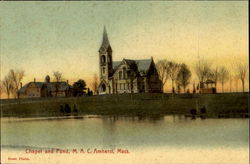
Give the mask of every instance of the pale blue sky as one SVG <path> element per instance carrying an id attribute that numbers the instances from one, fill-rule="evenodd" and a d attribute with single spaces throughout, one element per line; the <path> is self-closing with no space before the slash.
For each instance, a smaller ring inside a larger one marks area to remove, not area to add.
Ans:
<path id="1" fill-rule="evenodd" d="M 149 58 L 153 56 L 156 61 L 165 58 L 178 61 L 185 62 L 191 66 L 197 58 L 198 46 L 198 39 L 200 56 L 212 60 L 217 59 L 216 64 L 221 63 L 232 63 L 236 60 L 248 60 L 248 8 L 247 1 L 234 2 L 193 1 L 189 2 L 180 1 L 134 2 L 125 1 L 119 2 L 102 2 L 98 1 L 90 2 L 71 2 L 0 2 L 1 70 L 2 78 L 10 68 L 20 68 L 25 70 L 25 75 L 24 82 L 32 81 L 34 77 L 43 80 L 46 74 L 52 75 L 52 72 L 57 70 L 63 72 L 65 79 L 75 80 L 79 78 L 88 79 L 92 77 L 94 73 L 98 73 L 98 49 L 100 45 L 104 25 L 106 25 L 109 38 L 113 51 L 113 56 L 114 60 L 120 60 L 124 58 L 138 59 Z"/>

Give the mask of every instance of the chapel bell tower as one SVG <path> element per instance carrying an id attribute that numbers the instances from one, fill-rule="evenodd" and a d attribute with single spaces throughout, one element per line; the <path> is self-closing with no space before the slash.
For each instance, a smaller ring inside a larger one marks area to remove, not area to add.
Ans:
<path id="1" fill-rule="evenodd" d="M 99 49 L 99 61 L 100 81 L 105 80 L 107 83 L 109 77 L 112 76 L 113 69 L 112 66 L 112 49 L 109 42 L 107 32 L 105 27 L 104 25 L 103 38 L 102 43 L 100 48 Z"/>

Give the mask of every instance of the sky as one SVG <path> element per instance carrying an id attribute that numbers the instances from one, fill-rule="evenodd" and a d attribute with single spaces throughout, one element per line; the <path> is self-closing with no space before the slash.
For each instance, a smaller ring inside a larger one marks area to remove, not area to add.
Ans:
<path id="1" fill-rule="evenodd" d="M 109 38 L 113 51 L 113 60 L 118 61 L 124 58 L 133 59 L 144 59 L 153 57 L 155 62 L 162 59 L 172 60 L 178 62 L 184 62 L 191 67 L 197 62 L 198 58 L 207 60 L 211 62 L 211 66 L 222 65 L 226 66 L 234 72 L 234 65 L 238 62 L 248 62 L 248 1 L 242 1 L 154 1 L 122 1 L 118 2 L 112 1 L 107 2 L 99 1 L 76 2 L 65 1 L 63 2 L 0 2 L 0 43 L 1 65 L 1 80 L 7 74 L 10 69 L 23 69 L 25 72 L 23 83 L 31 82 L 35 78 L 39 81 L 43 81 L 46 75 L 53 76 L 53 71 L 59 71 L 63 73 L 63 77 L 71 82 L 81 79 L 90 80 L 95 73 L 99 74 L 98 65 L 99 61 L 98 52 L 102 39 L 103 27 L 106 26 Z M 195 79 L 195 73 L 193 72 L 192 78 Z"/>

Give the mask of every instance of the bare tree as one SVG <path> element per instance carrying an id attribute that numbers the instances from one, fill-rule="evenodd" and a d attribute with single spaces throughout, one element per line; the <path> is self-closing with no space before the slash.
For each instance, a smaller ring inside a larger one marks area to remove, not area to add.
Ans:
<path id="1" fill-rule="evenodd" d="M 203 82 L 210 78 L 211 76 L 211 68 L 210 70 L 211 65 L 209 65 L 209 63 L 204 60 L 200 61 L 200 60 L 196 63 L 195 67 L 195 71 L 197 76 L 199 80 L 199 82 Z"/>
<path id="2" fill-rule="evenodd" d="M 232 92 L 232 82 L 233 78 L 232 74 L 229 74 L 229 91 Z"/>
<path id="3" fill-rule="evenodd" d="M 169 64 L 169 60 L 168 62 L 165 58 L 164 60 L 159 60 L 156 65 L 157 70 L 161 81 L 162 81 L 162 90 L 163 90 L 166 83 L 169 77 L 169 71 L 170 71 L 169 67 L 170 69 Z"/>
<path id="4" fill-rule="evenodd" d="M 11 81 L 10 74 L 6 75 L 2 82 L 2 84 L 1 84 L 3 88 L 2 87 L 3 91 L 7 94 L 8 100 L 10 97 L 10 95 L 13 89 L 12 82 Z"/>
<path id="5" fill-rule="evenodd" d="M 242 92 L 246 91 L 245 90 L 245 81 L 247 73 L 248 68 L 247 64 L 244 64 L 240 63 L 237 68 L 237 70 L 238 76 L 241 81 L 242 85 Z"/>
<path id="6" fill-rule="evenodd" d="M 177 75 L 177 79 L 176 80 L 177 86 L 182 86 L 184 91 L 185 94 L 186 88 L 190 82 L 191 74 L 191 72 L 186 64 L 181 64 L 180 69 Z"/>
<path id="7" fill-rule="evenodd" d="M 238 82 L 239 80 L 238 75 L 234 75 L 233 79 L 234 81 L 235 88 L 235 92 L 238 92 Z"/>
<path id="8" fill-rule="evenodd" d="M 222 92 L 224 92 L 224 86 L 225 82 L 229 79 L 229 71 L 223 66 L 221 67 L 220 67 L 218 71 L 219 71 L 219 76 L 218 80 L 221 82 L 222 88 Z"/>
<path id="9" fill-rule="evenodd" d="M 60 83 L 62 80 L 62 73 L 58 71 L 54 71 L 56 72 L 53 72 L 55 83 L 56 81 L 55 86 L 55 92 L 56 92 L 55 96 L 57 96 L 59 91 Z"/>
<path id="10" fill-rule="evenodd" d="M 217 65 L 215 68 L 210 70 L 210 73 L 208 73 L 208 77 L 209 79 L 214 81 L 215 83 L 215 88 L 217 88 L 217 85 L 219 77 L 219 71 Z"/>
<path id="11" fill-rule="evenodd" d="M 93 89 L 94 94 L 97 94 L 98 89 L 98 85 L 99 83 L 97 74 L 94 74 L 93 78 L 90 85 L 91 85 L 92 91 Z"/>
<path id="12" fill-rule="evenodd" d="M 208 61 L 202 60 L 198 60 L 198 61 L 195 65 L 195 72 L 199 80 L 198 87 L 197 89 L 200 91 L 201 89 L 202 84 L 201 86 L 201 84 L 207 80 L 212 78 L 213 74 L 211 69 L 211 65 Z"/>
<path id="13" fill-rule="evenodd" d="M 58 71 L 54 71 L 56 72 L 53 72 L 55 82 L 61 82 L 62 80 L 62 73 Z"/>
<path id="14" fill-rule="evenodd" d="M 24 75 L 24 71 L 22 70 L 17 70 L 17 69 L 15 70 L 11 69 L 9 73 L 9 77 L 11 81 L 12 87 L 13 89 L 11 90 L 13 95 L 14 95 L 15 98 L 19 98 L 18 92 L 21 81 L 23 79 Z"/>
<path id="15" fill-rule="evenodd" d="M 174 93 L 175 92 L 174 83 L 177 77 L 178 71 L 179 73 L 180 65 L 178 64 L 173 62 L 169 62 L 168 66 L 169 64 L 169 76 L 172 82 L 172 93 Z"/>

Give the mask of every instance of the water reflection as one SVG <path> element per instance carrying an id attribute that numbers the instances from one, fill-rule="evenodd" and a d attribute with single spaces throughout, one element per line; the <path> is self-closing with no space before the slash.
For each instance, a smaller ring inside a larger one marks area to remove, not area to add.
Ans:
<path id="1" fill-rule="evenodd" d="M 178 147 L 222 147 L 245 147 L 248 143 L 248 119 L 209 119 L 203 120 L 200 118 L 193 119 L 182 115 L 151 115 L 123 116 L 107 116 L 86 115 L 82 116 L 65 116 L 49 118 L 2 118 L 1 122 L 2 126 L 2 145 L 10 145 L 14 147 L 22 146 L 41 147 L 63 147 L 95 147 L 104 148 L 131 147 L 136 148 L 148 146 L 159 147 L 163 146 Z"/>
<path id="2" fill-rule="evenodd" d="M 79 161 L 86 163 L 96 163 L 105 161 L 117 160 L 109 163 L 139 163 L 145 163 L 145 161 L 155 161 L 156 158 L 159 163 L 211 163 L 212 160 L 215 163 L 236 163 L 244 161 L 240 163 L 248 163 L 249 156 L 248 151 L 249 137 L 248 133 L 249 129 L 248 123 L 248 119 L 207 119 L 203 120 L 199 117 L 194 120 L 183 115 L 157 115 L 117 116 L 108 116 L 85 115 L 81 116 L 65 116 L 49 118 L 2 118 L 1 123 L 1 141 L 4 157 L 15 156 L 17 151 L 23 152 L 27 149 L 89 149 L 115 149 L 120 148 L 129 150 L 132 153 L 128 155 L 110 155 L 104 154 L 103 156 L 97 155 L 93 156 L 80 154 L 70 156 L 61 156 L 56 163 L 68 163 L 68 159 Z M 48 159 L 48 161 L 42 163 L 50 163 L 52 158 L 55 164 L 57 154 L 51 154 L 49 157 L 42 154 L 40 159 L 37 155 L 29 154 L 24 154 L 20 156 L 30 155 L 30 159 L 35 160 L 43 160 Z M 38 161 L 30 161 L 34 164 Z M 5 160 L 9 162 L 7 158 Z M 65 157 L 65 159 L 60 158 Z"/>
<path id="3" fill-rule="evenodd" d="M 117 143 L 117 139 L 115 134 L 116 132 L 116 128 L 115 124 L 118 119 L 118 117 L 116 116 L 112 116 L 108 117 L 102 117 L 102 123 L 103 129 L 107 129 L 103 131 L 103 145 L 105 145 L 110 148 L 113 149 L 114 149 L 116 145 L 113 144 L 116 143 Z"/>

